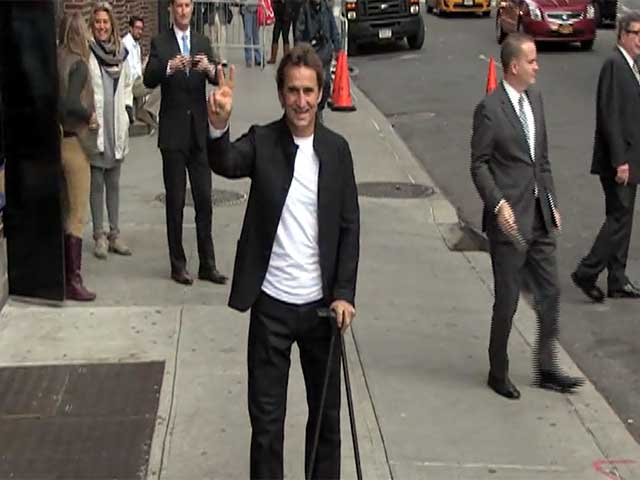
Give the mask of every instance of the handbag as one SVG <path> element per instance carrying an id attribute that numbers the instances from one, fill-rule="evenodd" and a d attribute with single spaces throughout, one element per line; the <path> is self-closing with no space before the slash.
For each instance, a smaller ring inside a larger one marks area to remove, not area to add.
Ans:
<path id="1" fill-rule="evenodd" d="M 266 26 L 273 25 L 275 21 L 275 17 L 273 9 L 271 0 L 259 0 L 258 8 L 257 13 L 257 17 L 258 25 L 263 27 Z"/>

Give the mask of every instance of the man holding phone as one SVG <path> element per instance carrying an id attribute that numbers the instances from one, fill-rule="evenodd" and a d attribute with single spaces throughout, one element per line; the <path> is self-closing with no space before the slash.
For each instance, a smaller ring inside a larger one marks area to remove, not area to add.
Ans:
<path id="1" fill-rule="evenodd" d="M 212 180 L 206 157 L 208 123 L 206 99 L 206 81 L 215 84 L 215 69 L 209 38 L 191 30 L 190 25 L 193 9 L 193 0 L 169 0 L 173 21 L 173 28 L 157 36 L 152 40 L 149 59 L 144 75 L 144 83 L 147 88 L 155 88 L 160 85 L 162 98 L 159 119 L 158 145 L 162 153 L 163 173 L 166 195 L 166 212 L 167 232 L 172 280 L 185 285 L 193 284 L 193 280 L 186 267 L 186 258 L 182 243 L 182 228 L 186 189 L 186 173 L 188 172 L 194 202 L 199 264 L 198 278 L 220 284 L 226 283 L 226 277 L 217 270 L 212 235 Z"/>

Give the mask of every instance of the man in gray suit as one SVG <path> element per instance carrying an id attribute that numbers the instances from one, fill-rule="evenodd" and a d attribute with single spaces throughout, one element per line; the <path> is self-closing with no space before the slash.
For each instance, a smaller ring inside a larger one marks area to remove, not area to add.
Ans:
<path id="1" fill-rule="evenodd" d="M 548 153 L 547 137 L 541 93 L 529 87 L 535 83 L 538 68 L 536 47 L 531 37 L 516 33 L 508 36 L 502 45 L 501 56 L 504 79 L 495 91 L 480 102 L 474 113 L 471 147 L 471 174 L 475 185 L 484 203 L 483 228 L 489 239 L 495 291 L 489 350 L 490 368 L 488 384 L 496 393 L 510 399 L 518 399 L 521 393 L 509 379 L 507 346 L 513 318 L 517 308 L 523 275 L 527 273 L 533 288 L 538 325 L 538 333 L 534 365 L 537 386 L 563 392 L 572 391 L 583 384 L 583 380 L 563 374 L 556 363 L 556 345 L 558 333 L 559 295 L 557 275 L 555 231 L 561 229 L 561 219 L 558 210 Z"/>
<path id="2" fill-rule="evenodd" d="M 575 284 L 590 298 L 598 303 L 604 301 L 604 293 L 596 284 L 597 277 L 606 268 L 608 272 L 608 296 L 612 298 L 640 298 L 640 289 L 631 282 L 625 274 L 631 234 L 637 185 L 640 180 L 640 75 L 637 62 L 640 51 L 640 12 L 633 11 L 622 16 L 619 21 L 618 36 L 618 45 L 602 66 L 598 83 L 596 107 L 596 124 L 591 173 L 599 176 L 604 191 L 606 218 L 588 255 L 583 259 L 571 276 Z"/>

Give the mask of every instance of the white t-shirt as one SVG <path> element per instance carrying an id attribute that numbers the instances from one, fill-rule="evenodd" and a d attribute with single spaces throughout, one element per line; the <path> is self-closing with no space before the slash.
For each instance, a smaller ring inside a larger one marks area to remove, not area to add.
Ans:
<path id="1" fill-rule="evenodd" d="M 320 300 L 323 296 L 318 239 L 318 188 L 319 160 L 313 149 L 313 136 L 302 138 L 294 137 L 294 141 L 298 146 L 295 161 L 293 178 L 285 202 L 277 230 L 265 279 L 262 286 L 263 291 L 276 299 L 289 303 L 298 305 Z"/>

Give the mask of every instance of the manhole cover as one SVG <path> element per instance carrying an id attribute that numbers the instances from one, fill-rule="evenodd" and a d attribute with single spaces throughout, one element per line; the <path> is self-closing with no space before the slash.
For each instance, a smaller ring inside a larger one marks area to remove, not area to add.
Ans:
<path id="1" fill-rule="evenodd" d="M 427 198 L 435 193 L 434 189 L 430 186 L 420 184 L 404 183 L 382 182 L 366 182 L 358 184 L 358 192 L 360 196 L 379 198 L 395 198 L 402 199 Z"/>
<path id="2" fill-rule="evenodd" d="M 120 364 L 55 365 L 0 368 L 0 389 L 2 396 L 0 403 L 0 478 L 5 479 L 124 479 L 145 478 L 148 464 L 164 372 L 164 361 Z"/>
<path id="3" fill-rule="evenodd" d="M 228 190 L 217 189 L 213 189 L 212 196 L 212 204 L 218 207 L 235 205 L 241 203 L 246 200 L 247 196 L 245 193 Z M 187 188 L 185 200 L 185 205 L 192 207 L 194 206 L 192 194 L 190 188 Z M 159 194 L 154 199 L 164 204 L 166 195 L 164 192 Z"/>

